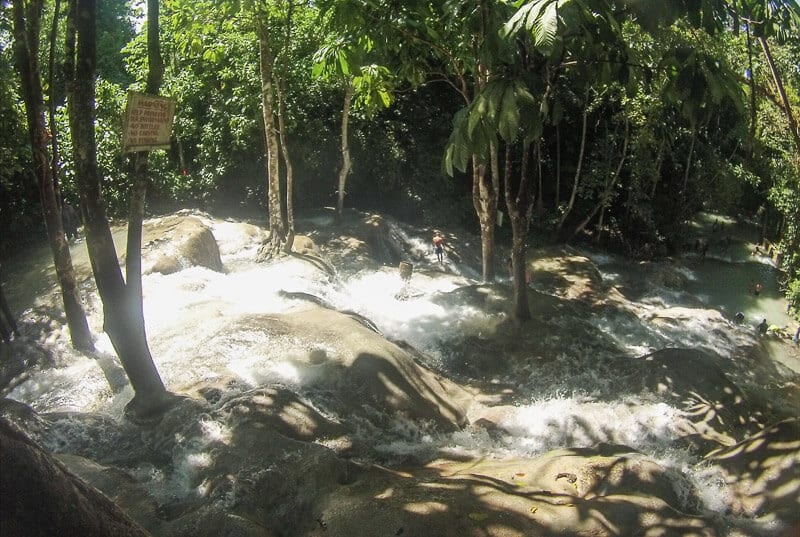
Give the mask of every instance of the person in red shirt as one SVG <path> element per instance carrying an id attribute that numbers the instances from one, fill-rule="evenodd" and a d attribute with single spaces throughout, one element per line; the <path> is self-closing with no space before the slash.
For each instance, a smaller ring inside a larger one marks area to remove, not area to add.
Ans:
<path id="1" fill-rule="evenodd" d="M 438 262 L 441 263 L 443 262 L 443 247 L 444 239 L 438 231 L 434 233 L 433 240 L 434 249 Z"/>

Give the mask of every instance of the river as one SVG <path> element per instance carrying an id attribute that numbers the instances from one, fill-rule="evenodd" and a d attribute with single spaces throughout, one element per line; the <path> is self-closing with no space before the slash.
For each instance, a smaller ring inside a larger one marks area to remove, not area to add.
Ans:
<path id="1" fill-rule="evenodd" d="M 279 386 L 302 393 L 311 369 L 298 365 L 296 340 L 252 329 L 230 332 L 229 319 L 246 316 L 287 314 L 297 310 L 298 302 L 285 293 L 306 293 L 369 319 L 389 340 L 406 342 L 424 355 L 425 366 L 462 384 L 509 386 L 515 397 L 492 418 L 502 436 L 475 426 L 448 433 L 390 415 L 382 417 L 394 425 L 383 429 L 365 427 L 363 440 L 373 445 L 372 459 L 387 466 L 413 457 L 425 461 L 430 453 L 452 453 L 460 457 L 533 458 L 560 447 L 587 448 L 602 443 L 628 445 L 682 474 L 707 511 L 730 519 L 739 536 L 750 523 L 729 514 L 731 490 L 722 482 L 721 471 L 712 464 L 698 465 L 697 454 L 677 446 L 687 409 L 652 392 L 629 386 L 634 373 L 619 365 L 671 346 L 698 349 L 721 356 L 729 378 L 740 378 L 755 391 L 756 379 L 745 380 L 748 365 L 733 363 L 739 349 L 764 344 L 777 366 L 773 381 L 796 386 L 800 365 L 797 351 L 775 335 L 767 341 L 755 335 L 755 325 L 762 318 L 793 333 L 796 323 L 786 313 L 786 302 L 779 296 L 775 270 L 767 258 L 753 255 L 746 234 L 734 235 L 734 246 L 723 251 L 710 248 L 704 260 L 692 252 L 672 261 L 670 268 L 686 277 L 683 289 L 648 284 L 647 275 L 624 259 L 589 249 L 571 250 L 596 269 L 606 287 L 623 293 L 613 307 L 608 300 L 579 313 L 548 284 L 532 282 L 540 302 L 556 301 L 536 318 L 529 334 L 498 339 L 508 320 L 499 298 L 490 309 L 460 298 L 459 293 L 475 288 L 474 268 L 459 265 L 458 256 L 450 255 L 440 267 L 430 258 L 425 231 L 395 225 L 405 250 L 418 259 L 411 282 L 402 281 L 394 268 L 353 258 L 338 268 L 335 278 L 298 259 L 263 265 L 253 261 L 259 243 L 238 223 L 199 215 L 214 233 L 225 269 L 221 272 L 194 265 L 169 275 L 154 273 L 144 276 L 145 314 L 150 347 L 166 386 L 180 393 L 232 378 L 244 388 Z M 22 253 L 3 263 L 2 286 L 23 327 L 23 336 L 54 357 L 51 364 L 40 363 L 6 396 L 31 406 L 38 413 L 93 413 L 118 423 L 131 393 L 102 328 L 102 308 L 89 281 L 82 285 L 91 327 L 97 335 L 98 359 L 78 355 L 69 347 L 47 248 Z M 157 498 L 181 498 L 192 494 L 191 477 L 205 462 L 196 445 L 174 459 L 183 461 L 170 476 L 147 460 L 131 470 Z M 88 432 L 78 420 L 46 438 L 49 448 L 63 453 L 85 448 Z M 77 272 L 88 276 L 89 264 L 84 243 L 70 246 Z M 308 219 L 300 228 L 320 242 L 327 219 Z M 754 525 L 753 535 L 775 535 L 784 526 L 770 518 Z M 792 414 L 794 401 L 774 400 L 778 415 Z M 471 420 L 486 415 L 492 407 L 485 402 L 469 412 Z M 748 292 L 747 286 L 756 278 L 765 288 L 757 297 Z M 729 322 L 738 310 L 746 316 L 742 326 Z M 324 410 L 325 398 L 306 393 L 315 405 Z M 484 352 L 475 349 L 495 338 L 498 346 Z M 506 361 L 503 366 L 487 365 L 495 353 Z M 466 245 L 467 239 L 454 237 L 450 245 Z M 125 238 L 120 227 L 114 233 L 119 245 Z M 516 343 L 531 340 L 529 348 Z M 780 398 L 770 391 L 764 397 Z"/>

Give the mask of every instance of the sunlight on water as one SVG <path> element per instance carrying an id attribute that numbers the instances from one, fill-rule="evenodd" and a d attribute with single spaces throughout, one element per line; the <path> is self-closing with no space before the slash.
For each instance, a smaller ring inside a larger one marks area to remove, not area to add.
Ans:
<path id="1" fill-rule="evenodd" d="M 738 327 L 716 311 L 698 306 L 697 298 L 684 291 L 651 286 L 621 308 L 598 308 L 586 323 L 610 342 L 605 346 L 570 336 L 577 318 L 568 314 L 543 320 L 547 330 L 541 334 L 548 356 L 518 356 L 504 382 L 513 382 L 516 400 L 492 418 L 493 430 L 474 425 L 453 433 L 438 433 L 432 425 L 387 415 L 379 417 L 392 425 L 384 430 L 362 417 L 346 417 L 362 441 L 392 458 L 447 453 L 481 457 L 534 457 L 557 447 L 590 447 L 600 443 L 622 444 L 659 458 L 660 463 L 686 477 L 675 485 L 683 488 L 687 479 L 697 490 L 706 509 L 722 514 L 731 500 L 720 470 L 713 466 L 698 467 L 675 443 L 689 427 L 683 411 L 640 392 L 626 376 L 641 356 L 666 347 L 686 347 L 729 358 L 737 348 L 756 342 L 750 321 Z M 312 295 L 340 310 L 350 310 L 370 319 L 387 338 L 405 341 L 425 353 L 435 366 L 444 367 L 448 339 L 457 335 L 489 333 L 507 313 L 489 313 L 459 301 L 450 293 L 471 284 L 450 258 L 444 272 L 417 270 L 409 282 L 403 281 L 394 267 L 359 272 L 340 280 L 301 259 L 289 258 L 262 265 L 253 261 L 261 236 L 241 224 L 208 220 L 218 241 L 225 273 L 194 266 L 170 275 L 152 274 L 143 277 L 147 332 L 153 356 L 166 386 L 176 390 L 232 379 L 247 388 L 280 385 L 303 391 L 335 373 L 323 363 L 309 362 L 303 353 L 335 356 L 339 350 L 297 342 L 292 334 L 268 334 L 262 325 L 249 325 L 246 317 L 293 312 L 308 306 L 303 294 L 288 298 L 286 292 Z M 60 358 L 54 369 L 37 369 L 8 396 L 32 405 L 37 411 L 101 412 L 119 422 L 132 393 L 130 386 L 113 390 L 108 385 L 122 371 L 107 335 L 99 332 L 95 347 L 103 360 L 92 360 L 70 351 L 67 330 L 55 323 L 44 344 Z M 228 424 L 209 419 L 201 422 L 198 436 L 176 444 L 170 475 L 144 462 L 133 471 L 161 501 L 209 493 L 211 484 L 197 482 L 201 471 L 213 464 L 213 445 L 229 444 L 234 436 Z M 83 423 L 65 420 L 50 439 L 59 450 L 92 443 Z M 623 285 L 627 274 L 612 255 L 590 253 L 606 284 Z M 393 226 L 393 232 L 404 239 L 408 251 L 420 256 L 429 255 L 429 241 Z M 778 306 L 764 297 L 748 311 L 750 317 Z M 697 270 L 678 268 L 692 286 L 704 277 Z M 102 327 L 102 311 L 93 310 L 90 325 Z M 326 414 L 321 400 L 310 394 L 308 404 Z M 487 410 L 476 403 L 472 418 Z M 711 290 L 699 299 L 712 303 Z"/>

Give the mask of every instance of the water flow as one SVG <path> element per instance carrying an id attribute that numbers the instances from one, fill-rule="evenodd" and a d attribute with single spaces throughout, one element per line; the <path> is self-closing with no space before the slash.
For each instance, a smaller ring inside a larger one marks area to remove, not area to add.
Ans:
<path id="1" fill-rule="evenodd" d="M 306 262 L 292 258 L 265 265 L 253 262 L 258 243 L 235 223 L 207 220 L 218 241 L 226 273 L 195 267 L 169 275 L 151 274 L 144 277 L 146 326 L 153 354 L 166 385 L 174 389 L 231 377 L 245 387 L 279 385 L 303 388 L 304 374 L 291 359 L 296 348 L 291 336 L 275 336 L 240 324 L 234 333 L 228 320 L 239 316 L 279 314 L 303 308 L 303 302 L 286 297 L 285 291 L 317 295 L 342 310 L 352 310 L 372 320 L 387 338 L 406 341 L 429 355 L 432 367 L 445 368 L 449 343 L 465 333 L 490 333 L 505 314 L 489 313 L 448 298 L 449 293 L 469 283 L 457 271 L 415 273 L 410 283 L 401 280 L 395 269 L 363 270 L 340 282 Z M 684 472 L 688 455 L 673 445 L 687 425 L 686 412 L 649 394 L 620 390 L 620 360 L 634 360 L 654 350 L 672 346 L 706 349 L 724 358 L 731 356 L 737 346 L 755 341 L 749 329 L 734 326 L 716 313 L 674 315 L 667 323 L 654 322 L 661 311 L 683 307 L 688 301 L 684 294 L 654 287 L 625 311 L 609 308 L 594 313 L 590 323 L 616 345 L 600 351 L 588 342 L 567 340 L 571 323 L 578 321 L 567 316 L 552 322 L 564 324 L 560 353 L 545 360 L 529 356 L 496 356 L 509 362 L 508 374 L 499 381 L 517 384 L 517 403 L 504 409 L 495 422 L 501 434 L 489 434 L 483 427 L 471 427 L 453 434 L 439 434 L 418 424 L 399 421 L 392 431 L 369 429 L 373 445 L 388 458 L 415 453 L 451 452 L 475 455 L 530 457 L 558 447 L 587 447 L 603 442 L 624 444 L 660 458 L 666 465 Z M 58 358 L 54 368 L 38 368 L 8 396 L 32 405 L 39 412 L 71 411 L 104 413 L 119 422 L 123 406 L 131 397 L 130 388 L 113 390 L 108 379 L 120 372 L 105 334 L 97 341 L 102 360 L 90 360 L 71 351 L 62 326 L 55 326 L 45 343 Z M 184 470 L 171 477 L 143 464 L 138 471 L 171 495 L 188 486 L 188 475 L 208 462 L 203 446 L 225 437 L 225 424 L 208 422 L 206 437 L 176 456 Z M 725 493 L 703 477 L 695 483 L 703 489 L 709 506 L 723 505 L 718 496 Z M 624 270 L 610 257 L 595 259 L 609 281 L 624 276 Z M 90 296 L 90 323 L 98 334 L 102 321 L 98 298 Z M 406 237 L 413 247 L 425 248 L 422 239 Z M 59 449 L 68 450 L 70 434 L 62 436 Z"/>

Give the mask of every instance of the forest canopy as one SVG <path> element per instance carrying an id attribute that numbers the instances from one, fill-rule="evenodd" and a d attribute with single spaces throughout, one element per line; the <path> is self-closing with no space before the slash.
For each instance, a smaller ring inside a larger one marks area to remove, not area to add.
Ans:
<path id="1" fill-rule="evenodd" d="M 554 237 L 567 241 L 590 240 L 634 258 L 654 258 L 678 252 L 688 239 L 683 223 L 702 210 L 760 223 L 763 237 L 783 253 L 784 288 L 796 311 L 800 308 L 800 143 L 796 118 L 800 112 L 800 7 L 796 1 L 684 2 L 575 1 L 570 0 L 394 2 L 355 0 L 292 1 L 161 0 L 159 39 L 164 70 L 159 93 L 178 100 L 171 149 L 149 155 L 147 214 L 158 214 L 193 206 L 221 216 L 247 216 L 291 226 L 273 204 L 297 211 L 341 204 L 431 225 L 457 225 L 476 230 L 495 225 L 496 210 L 518 218 L 516 231 L 498 227 L 497 240 L 511 243 L 520 237 Z M 97 3 L 96 140 L 103 199 L 110 216 L 126 216 L 134 182 L 130 160 L 121 151 L 122 121 L 127 91 L 146 91 L 149 70 L 146 8 L 140 1 L 106 0 Z M 46 236 L 15 60 L 11 2 L 3 1 L 0 13 L 0 224 L 3 230 L 0 253 Z M 46 107 L 53 112 L 46 127 L 60 140 L 56 181 L 61 198 L 79 205 L 65 66 L 67 0 L 20 3 L 41 11 L 39 58 Z M 270 201 L 272 188 L 289 190 L 292 197 Z"/>

